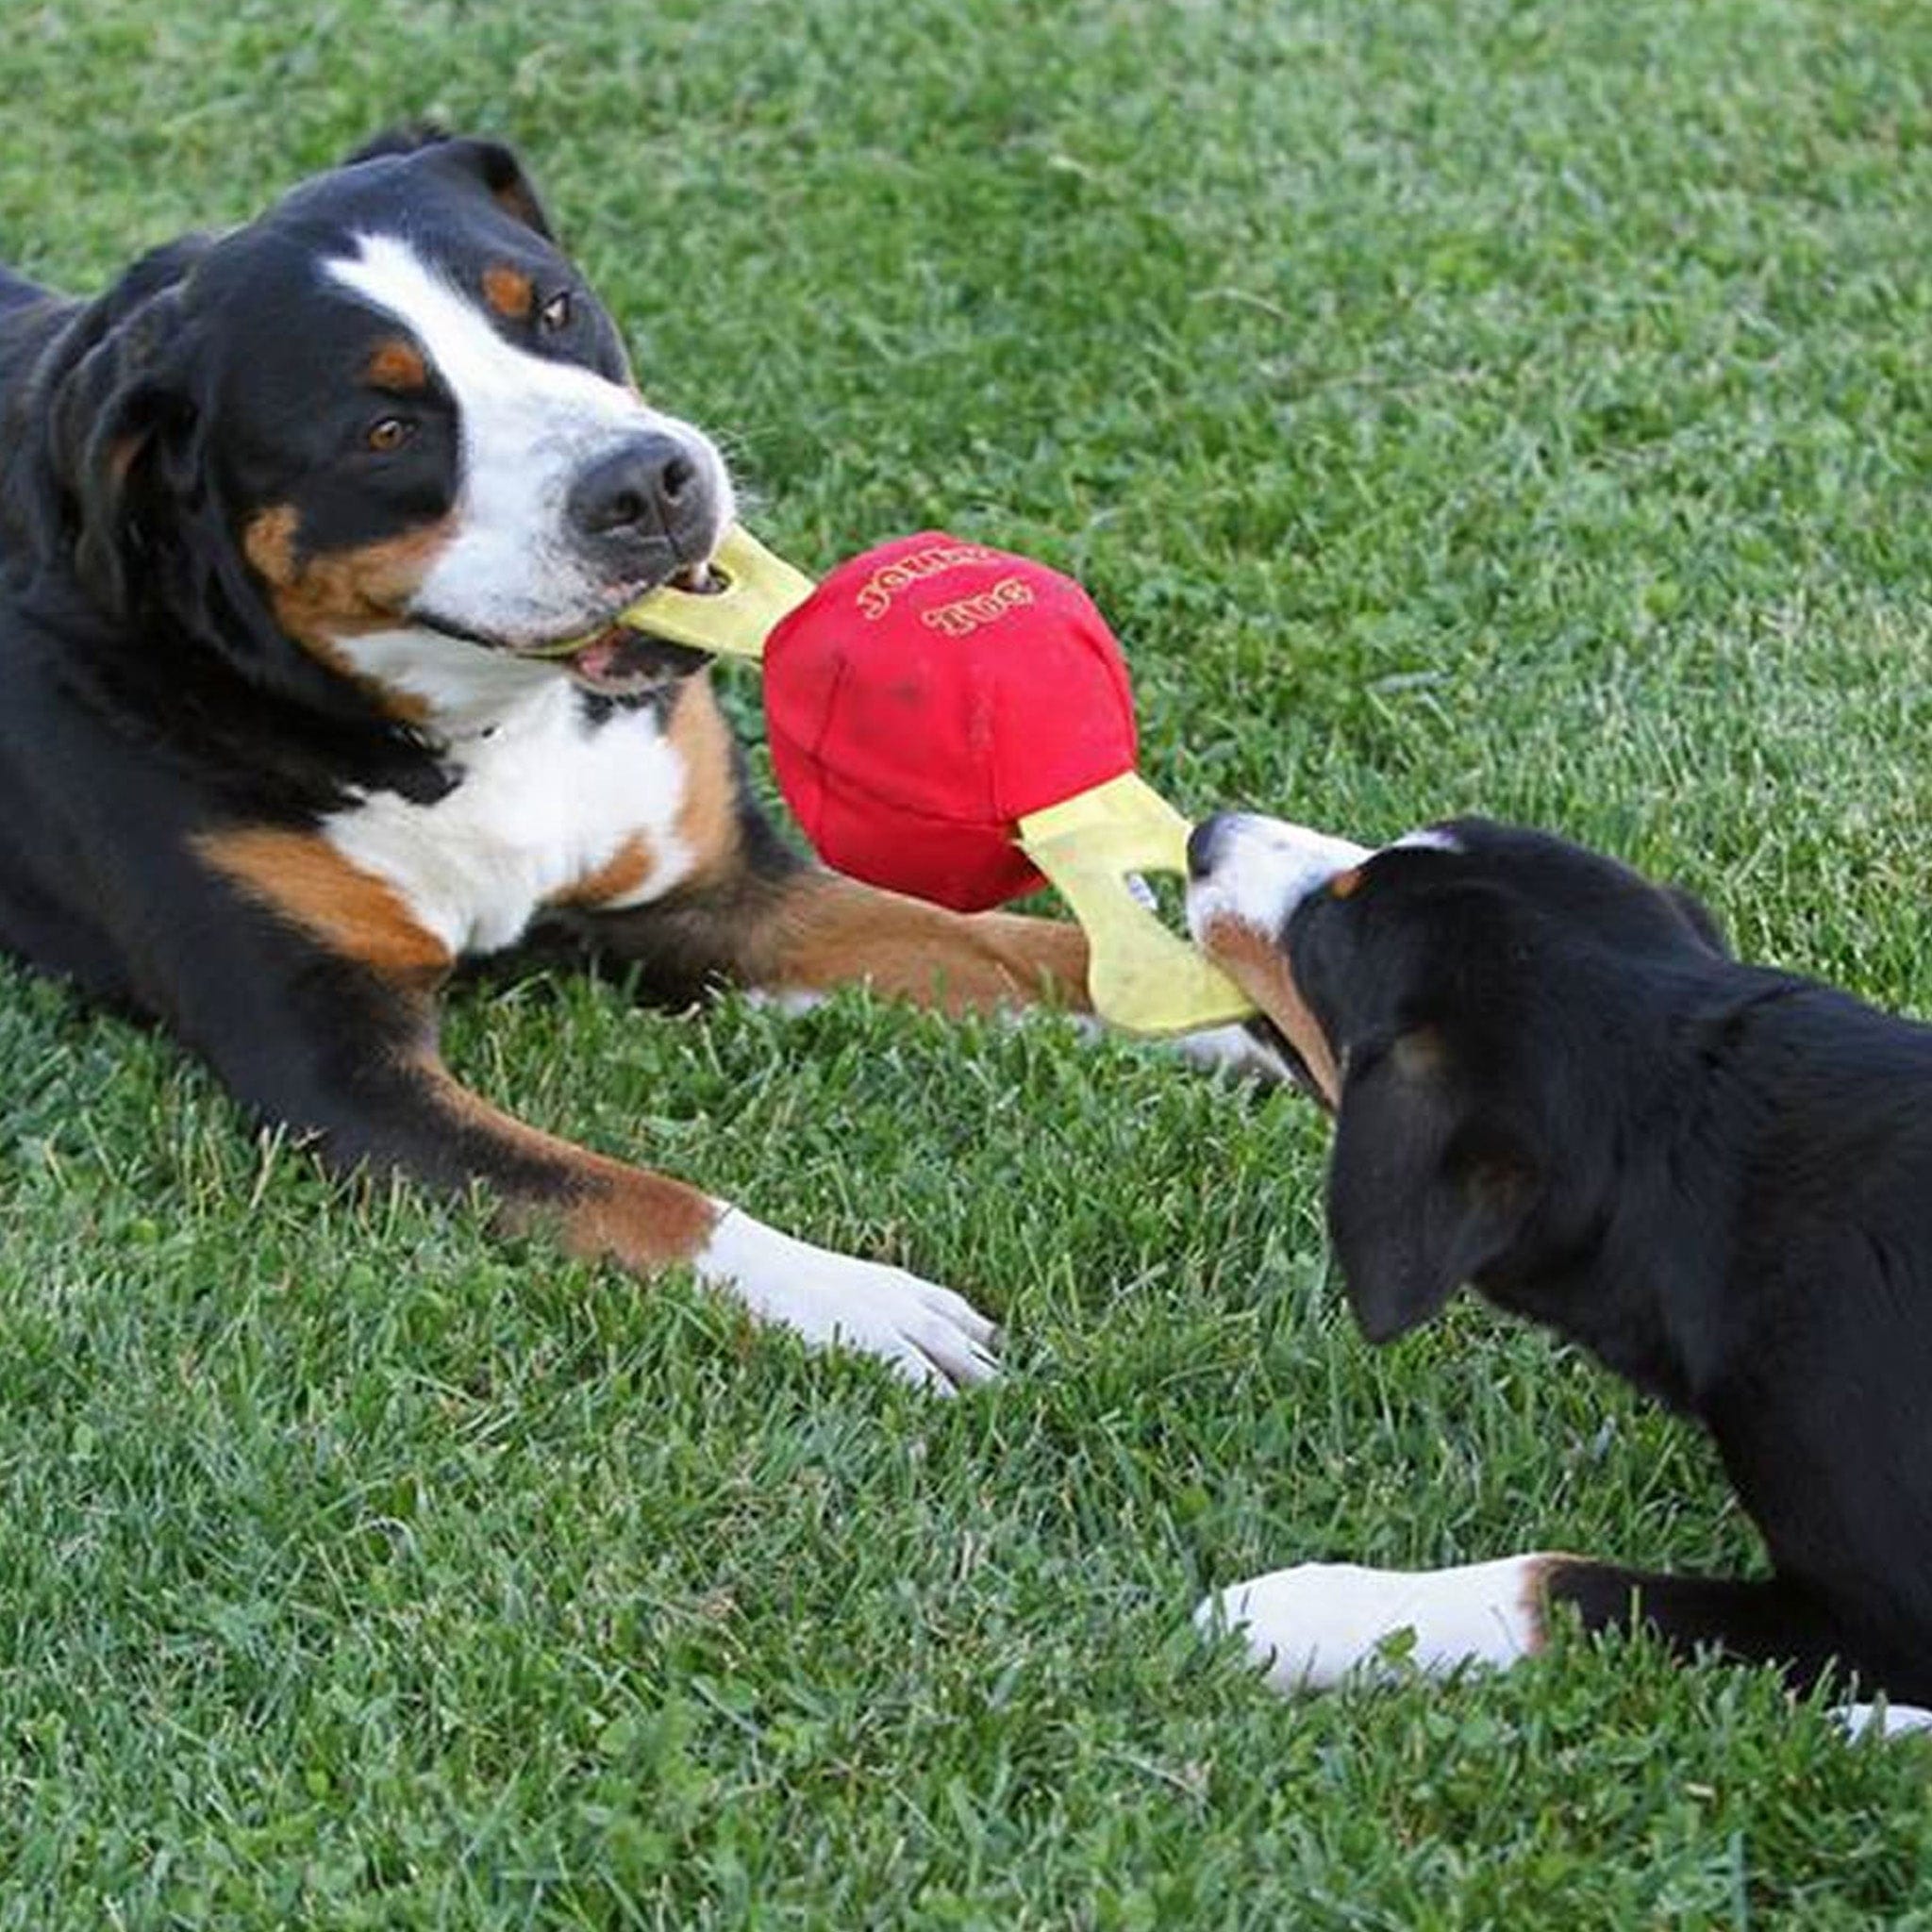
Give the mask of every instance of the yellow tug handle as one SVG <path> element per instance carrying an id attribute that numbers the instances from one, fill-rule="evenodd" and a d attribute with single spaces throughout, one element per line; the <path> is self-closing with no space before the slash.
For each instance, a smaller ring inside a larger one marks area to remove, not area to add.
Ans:
<path id="1" fill-rule="evenodd" d="M 1171 932 L 1127 887 L 1129 874 L 1185 874 L 1189 822 L 1135 773 L 1130 772 L 1019 821 L 1019 844 L 1067 902 L 1090 940 L 1089 993 L 1096 1012 L 1122 1029 L 1149 1036 L 1187 1032 L 1244 1019 L 1256 1011 L 1252 1001 L 1198 950 Z"/>
<path id="2" fill-rule="evenodd" d="M 1090 940 L 1089 994 L 1096 1013 L 1124 1031 L 1166 1036 L 1238 1021 L 1255 1012 L 1252 1002 L 1196 949 L 1168 930 L 1127 887 L 1129 874 L 1185 874 L 1189 822 L 1131 771 L 1019 822 L 1018 843 L 1064 898 Z M 721 655 L 760 661 L 768 634 L 813 593 L 813 581 L 735 525 L 724 536 L 710 567 L 723 587 L 704 593 L 661 585 L 621 614 L 618 623 L 659 639 Z"/>
<path id="3" fill-rule="evenodd" d="M 809 597 L 816 587 L 809 577 L 762 545 L 736 523 L 725 533 L 711 562 L 712 576 L 723 581 L 718 589 L 699 593 L 667 584 L 655 589 L 619 615 L 619 624 L 669 641 L 722 655 L 761 661 L 767 638 L 781 621 Z"/>

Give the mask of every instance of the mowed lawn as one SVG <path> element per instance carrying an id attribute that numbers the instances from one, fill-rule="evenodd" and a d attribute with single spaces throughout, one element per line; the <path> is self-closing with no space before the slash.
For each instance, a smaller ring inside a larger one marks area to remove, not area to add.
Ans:
<path id="1" fill-rule="evenodd" d="M 682 1281 L 654 1289 L 489 1235 L 485 1207 L 323 1183 L 301 1149 L 258 1134 L 171 1047 L 0 968 L 0 1924 L 10 1926 L 1581 1926 L 1932 1924 L 1932 1749 L 1848 1745 L 1763 1674 L 1670 1671 L 1648 1646 L 1566 1641 L 1505 1680 L 1281 1703 L 1186 1625 L 1204 1587 L 1303 1557 L 1427 1565 L 1551 1545 L 1698 1569 L 1762 1560 L 1705 1446 L 1579 1358 L 1466 1305 L 1437 1330 L 1372 1355 L 1327 1274 L 1318 1197 L 1325 1130 L 1307 1102 L 1205 1083 L 1137 1046 L 1081 1047 L 1064 1024 L 956 1028 L 855 995 L 796 1022 L 732 1003 L 682 1019 L 638 1014 L 617 990 L 532 981 L 454 1005 L 448 1049 L 468 1079 L 541 1124 L 689 1174 L 782 1225 L 959 1285 L 1006 1324 L 1007 1378 L 949 1405 L 770 1337 Z M 1151 777 L 1182 805 L 1260 804 L 1369 841 L 1462 809 L 1536 820 L 1682 880 L 1710 899 L 1744 952 L 1932 1011 L 1932 12 L 1917 0 L 716 0 L 24 5 L 0 27 L 0 254 L 79 291 L 179 228 L 235 221 L 391 119 L 427 111 L 520 142 L 575 255 L 621 318 L 649 393 L 725 434 L 766 536 L 808 568 L 924 525 L 1031 552 L 1083 577 L 1129 646 Z M 756 681 L 732 673 L 731 705 L 755 740 Z"/>

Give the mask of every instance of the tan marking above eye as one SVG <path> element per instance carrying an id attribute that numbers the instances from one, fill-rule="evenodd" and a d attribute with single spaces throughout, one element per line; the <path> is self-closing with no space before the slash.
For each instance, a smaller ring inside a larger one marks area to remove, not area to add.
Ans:
<path id="1" fill-rule="evenodd" d="M 363 371 L 365 383 L 375 388 L 405 393 L 422 391 L 428 386 L 428 369 L 424 354 L 412 343 L 398 337 L 380 341 L 370 356 Z"/>
<path id="2" fill-rule="evenodd" d="M 483 273 L 482 285 L 485 300 L 492 310 L 507 319 L 525 320 L 531 316 L 536 301 L 535 286 L 527 274 L 504 264 L 491 266 Z"/>
<path id="3" fill-rule="evenodd" d="M 1356 891 L 1362 882 L 1363 867 L 1356 866 L 1337 874 L 1330 880 L 1327 889 L 1331 896 L 1340 899 L 1346 899 Z"/>

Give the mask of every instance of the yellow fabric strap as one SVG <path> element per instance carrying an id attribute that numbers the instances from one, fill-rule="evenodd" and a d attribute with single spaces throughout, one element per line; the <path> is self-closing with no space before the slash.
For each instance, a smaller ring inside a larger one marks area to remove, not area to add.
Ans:
<path id="1" fill-rule="evenodd" d="M 1185 874 L 1189 823 L 1137 774 L 1130 772 L 1020 821 L 1018 843 L 1067 901 L 1090 941 L 1089 994 L 1099 1016 L 1126 1031 L 1157 1036 L 1184 1032 L 1241 1020 L 1256 1011 L 1251 1001 L 1193 946 L 1170 931 L 1126 885 L 1129 874 Z"/>

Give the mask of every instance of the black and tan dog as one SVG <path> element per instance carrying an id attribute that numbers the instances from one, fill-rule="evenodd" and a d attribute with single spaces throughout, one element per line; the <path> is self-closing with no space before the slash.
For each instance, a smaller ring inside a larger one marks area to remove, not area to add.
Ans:
<path id="1" fill-rule="evenodd" d="M 1377 852 L 1267 819 L 1228 815 L 1195 831 L 1188 910 L 1194 935 L 1272 1015 L 1337 1119 L 1325 1199 L 1331 1240 L 1357 1321 L 1378 1342 L 1428 1320 L 1465 1281 L 1501 1307 L 1544 1324 L 1710 1432 L 1737 1494 L 1766 1540 L 1774 1574 L 1754 1580 L 1654 1574 L 1548 1553 L 1413 1574 L 1313 1563 L 1251 1579 L 1203 1605 L 1202 1622 L 1235 1624 L 1281 1687 L 1333 1684 L 1407 1627 L 1424 1670 L 1507 1663 L 1541 1646 L 1549 1606 L 1569 1605 L 1591 1631 L 1640 1620 L 1675 1650 L 1775 1664 L 1803 1688 L 1828 1671 L 1891 1698 L 1932 1704 L 1932 1029 L 1878 1012 L 1840 991 L 1730 958 L 1708 914 L 1686 895 L 1552 837 L 1470 820 L 1415 834 Z"/>
<path id="2" fill-rule="evenodd" d="M 1086 945 L 1074 926 L 994 914 L 965 918 L 846 882 L 792 857 L 751 803 L 699 657 L 611 627 L 612 615 L 656 583 L 700 574 L 735 505 L 724 464 L 708 438 L 642 400 L 611 322 L 560 250 L 514 156 L 489 141 L 404 136 L 302 185 L 249 226 L 158 249 L 95 302 L 67 301 L 0 270 L 0 949 L 171 1029 L 257 1114 L 315 1132 L 334 1164 L 379 1163 L 448 1187 L 486 1181 L 518 1220 L 554 1222 L 570 1248 L 647 1272 L 682 1260 L 769 1319 L 884 1357 L 912 1379 L 948 1386 L 987 1374 L 989 1325 L 959 1297 L 903 1272 L 813 1248 L 690 1186 L 546 1137 L 461 1090 L 438 1063 L 437 993 L 460 961 L 518 947 L 634 968 L 647 997 L 679 1003 L 716 981 L 803 998 L 850 980 L 951 1009 L 1084 997 Z M 536 654 L 584 638 L 568 660 Z"/>

